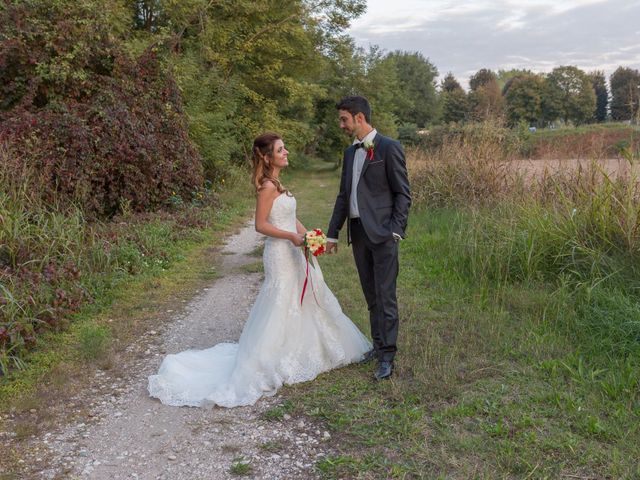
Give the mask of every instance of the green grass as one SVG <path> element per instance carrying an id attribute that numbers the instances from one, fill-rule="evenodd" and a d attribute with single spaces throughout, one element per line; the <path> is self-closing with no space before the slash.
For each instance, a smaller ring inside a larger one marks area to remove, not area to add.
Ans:
<path id="1" fill-rule="evenodd" d="M 263 272 L 264 269 L 262 260 L 256 260 L 256 261 L 246 264 L 242 265 L 240 268 L 243 272 L 248 273 L 259 273 Z"/>
<path id="2" fill-rule="evenodd" d="M 469 251 L 463 248 L 474 217 L 461 210 L 415 208 L 410 215 L 408 238 L 401 243 L 401 270 L 399 279 L 400 335 L 396 374 L 391 382 L 372 382 L 373 366 L 354 365 L 322 376 L 316 381 L 284 390 L 297 411 L 327 423 L 340 454 L 317 463 L 316 469 L 327 478 L 639 478 L 640 412 L 638 361 L 621 350 L 598 346 L 599 339 L 628 347 L 635 323 L 622 320 L 637 308 L 633 301 L 627 305 L 606 291 L 587 302 L 571 288 L 533 274 L 518 279 L 486 275 L 483 269 L 469 270 Z M 298 216 L 307 228 L 326 228 L 337 189 L 338 172 L 295 171 L 286 180 L 298 200 Z M 342 241 L 339 254 L 320 258 L 326 280 L 347 314 L 368 334 L 367 312 L 350 251 Z M 614 319 L 610 322 L 583 323 L 607 315 Z M 597 330 L 615 324 L 615 335 Z M 580 311 L 581 306 L 594 310 L 587 314 Z"/>
<path id="3" fill-rule="evenodd" d="M 557 137 L 561 136 L 594 132 L 620 131 L 629 132 L 640 132 L 640 130 L 637 126 L 616 122 L 610 122 L 606 123 L 581 125 L 577 127 L 571 126 L 561 127 L 553 129 L 545 128 L 536 130 L 536 136 L 545 137 Z"/>
<path id="4" fill-rule="evenodd" d="M 243 457 L 239 457 L 235 459 L 234 458 L 234 462 L 230 468 L 230 472 L 232 475 L 241 476 L 249 475 L 253 473 L 253 468 L 250 463 L 245 461 Z"/>
<path id="5" fill-rule="evenodd" d="M 576 231 L 599 232 L 592 223 L 574 223 L 564 237 L 556 232 L 567 225 L 541 211 L 518 212 L 516 223 L 508 211 L 475 211 L 452 208 L 413 208 L 407 239 L 402 242 L 399 293 L 401 322 L 397 367 L 393 380 L 376 384 L 372 379 L 373 365 L 353 365 L 321 376 L 315 381 L 282 389 L 287 400 L 264 413 L 265 420 L 280 421 L 287 414 L 303 414 L 325 424 L 332 432 L 332 445 L 338 453 L 317 463 L 315 468 L 325 478 L 371 479 L 376 478 L 640 478 L 640 416 L 638 348 L 639 307 L 633 295 L 636 269 L 632 255 L 606 264 L 606 282 L 588 282 L 603 256 L 584 242 L 567 251 L 585 253 L 581 256 L 563 255 L 564 267 L 559 269 L 553 255 Z M 53 400 L 56 391 L 72 391 L 88 362 L 100 362 L 101 368 L 115 368 L 108 353 L 156 325 L 164 302 L 175 303 L 180 295 L 190 296 L 194 286 L 217 275 L 208 265 L 212 248 L 245 211 L 250 199 L 246 195 L 232 196 L 216 214 L 216 230 L 177 242 L 166 264 L 156 267 L 143 265 L 150 258 L 135 251 L 118 253 L 124 271 L 142 269 L 137 273 L 123 273 L 96 287 L 100 295 L 77 315 L 67 331 L 42 336 L 36 349 L 28 356 L 25 370 L 0 384 L 0 413 L 14 404 L 25 410 Z M 314 169 L 288 172 L 284 179 L 297 198 L 299 219 L 309 228 L 326 228 L 337 190 L 339 171 Z M 348 316 L 368 334 L 368 316 L 351 254 L 342 238 L 338 255 L 319 257 L 325 278 Z M 166 232 L 162 225 L 149 225 L 142 229 L 138 244 L 153 252 Z M 252 466 L 239 457 L 229 470 L 236 475 L 251 475 Z M 626 205 L 621 216 L 598 215 L 598 218 L 633 218 L 633 209 Z M 26 438 L 38 429 L 27 422 L 19 427 Z M 546 219 L 544 231 L 539 220 Z"/>
<path id="6" fill-rule="evenodd" d="M 111 343 L 111 330 L 105 325 L 103 325 L 87 322 L 81 325 L 78 329 L 78 348 L 81 355 L 88 360 L 99 358 L 104 355 L 105 355 Z"/>
<path id="7" fill-rule="evenodd" d="M 216 267 L 220 243 L 247 218 L 253 199 L 249 193 L 247 173 L 233 182 L 229 180 L 219 193 L 219 203 L 212 208 L 201 210 L 198 215 L 208 216 L 210 221 L 192 227 L 174 226 L 175 217 L 165 220 L 152 216 L 149 220 L 118 226 L 129 236 L 108 253 L 96 247 L 92 254 L 83 256 L 83 261 L 92 262 L 95 268 L 87 269 L 94 274 L 81 278 L 85 287 L 91 291 L 93 301 L 83 305 L 78 312 L 68 317 L 66 328 L 41 332 L 36 338 L 35 346 L 20 355 L 22 369 L 12 369 L 9 375 L 0 378 L 0 430 L 12 429 L 17 435 L 7 446 L 0 457 L 0 477 L 23 478 L 30 465 L 21 464 L 23 450 L 31 446 L 24 441 L 45 431 L 51 431 L 70 421 L 84 421 L 85 407 L 64 408 L 76 394 L 86 391 L 95 371 L 102 370 L 113 376 L 127 376 L 125 365 L 130 364 L 138 353 L 127 348 L 152 330 L 159 332 L 171 317 L 169 312 L 192 297 L 194 290 L 211 282 L 218 274 Z M 105 264 L 117 267 L 105 272 Z M 192 222 L 189 218 L 178 218 L 179 221 Z M 38 413 L 30 414 L 32 408 Z"/>
<path id="8" fill-rule="evenodd" d="M 284 415 L 292 412 L 293 406 L 290 401 L 286 401 L 281 404 L 272 407 L 267 410 L 262 414 L 262 418 L 269 421 L 280 421 L 284 419 Z"/>

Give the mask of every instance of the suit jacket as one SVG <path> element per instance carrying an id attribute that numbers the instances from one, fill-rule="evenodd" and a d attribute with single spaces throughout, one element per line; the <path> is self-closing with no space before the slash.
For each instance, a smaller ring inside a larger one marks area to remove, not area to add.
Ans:
<path id="1" fill-rule="evenodd" d="M 374 139 L 374 154 L 371 160 L 365 158 L 356 193 L 361 222 L 368 237 L 374 243 L 382 243 L 393 238 L 393 232 L 404 238 L 411 201 L 410 189 L 404 153 L 400 143 L 377 133 Z M 349 216 L 349 200 L 351 195 L 353 166 L 356 148 L 351 144 L 344 153 L 340 187 L 327 233 L 328 238 L 338 238 L 339 232 Z M 350 235 L 348 230 L 348 241 L 350 244 Z"/>

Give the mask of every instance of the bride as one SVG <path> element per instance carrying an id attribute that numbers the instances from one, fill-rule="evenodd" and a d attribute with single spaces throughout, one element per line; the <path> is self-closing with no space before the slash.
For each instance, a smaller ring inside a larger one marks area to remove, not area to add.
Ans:
<path id="1" fill-rule="evenodd" d="M 314 268 L 309 268 L 309 286 L 301 304 L 301 296 L 306 273 L 306 261 L 302 248 L 305 228 L 296 217 L 296 200 L 283 186 L 279 179 L 280 171 L 288 165 L 288 153 L 280 136 L 273 133 L 265 133 L 255 139 L 253 147 L 253 181 L 257 194 L 255 229 L 266 236 L 263 258 L 265 278 L 245 325 L 238 343 L 221 343 L 204 350 L 190 350 L 165 356 L 157 375 L 149 376 L 148 392 L 165 404 L 177 406 L 198 406 L 215 405 L 230 407 L 253 404 L 262 396 L 274 395 L 281 385 L 308 381 L 325 371 L 361 360 L 372 345 L 342 311 L 336 299 L 324 282 L 319 266 L 313 257 Z"/>

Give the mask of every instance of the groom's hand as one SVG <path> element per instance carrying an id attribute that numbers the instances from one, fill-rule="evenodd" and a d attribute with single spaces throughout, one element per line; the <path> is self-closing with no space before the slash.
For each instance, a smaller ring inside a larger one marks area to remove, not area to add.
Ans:
<path id="1" fill-rule="evenodd" d="M 329 241 L 327 241 L 327 247 L 326 252 L 329 254 L 337 253 L 338 251 L 338 246 L 337 242 Z"/>

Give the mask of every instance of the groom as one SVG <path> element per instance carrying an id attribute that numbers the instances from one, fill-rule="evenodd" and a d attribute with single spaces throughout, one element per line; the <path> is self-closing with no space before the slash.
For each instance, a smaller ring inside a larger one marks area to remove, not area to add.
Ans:
<path id="1" fill-rule="evenodd" d="M 347 241 L 352 244 L 354 258 L 369 311 L 373 349 L 365 356 L 365 360 L 378 359 L 378 367 L 374 377 L 378 380 L 389 378 L 392 374 L 398 331 L 398 314 L 396 294 L 396 280 L 398 273 L 398 243 L 404 238 L 411 198 L 404 154 L 400 143 L 377 133 L 371 124 L 371 109 L 366 98 L 359 96 L 351 96 L 343 99 L 337 104 L 340 128 L 355 139 L 352 145 L 345 150 L 340 186 L 327 234 L 328 238 L 327 253 L 337 252 L 337 241 L 340 230 L 347 220 Z"/>

